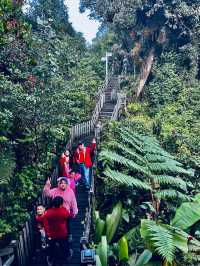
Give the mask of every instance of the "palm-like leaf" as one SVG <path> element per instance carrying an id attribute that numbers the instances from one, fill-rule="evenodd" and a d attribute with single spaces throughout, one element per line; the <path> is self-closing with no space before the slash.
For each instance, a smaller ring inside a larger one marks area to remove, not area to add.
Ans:
<path id="1" fill-rule="evenodd" d="M 111 214 L 107 214 L 106 219 L 106 235 L 108 243 L 110 243 L 112 240 L 120 222 L 122 215 L 122 204 L 120 201 L 113 209 Z"/>
<path id="2" fill-rule="evenodd" d="M 145 263 L 148 263 L 152 257 L 152 252 L 148 250 L 144 250 L 140 255 L 137 260 L 135 265 L 130 265 L 133 266 L 142 266 L 147 264 Z"/>
<path id="3" fill-rule="evenodd" d="M 188 202 L 181 204 L 181 206 L 176 210 L 176 214 L 173 220 L 172 221 L 172 225 L 180 228 L 184 230 L 188 229 L 191 226 L 195 223 L 200 220 L 200 204 L 197 200 L 197 202 Z"/>
<path id="4" fill-rule="evenodd" d="M 108 256 L 108 248 L 106 236 L 102 236 L 101 239 L 101 241 L 98 246 L 96 251 L 98 256 L 99 256 L 100 260 L 102 266 L 107 266 Z"/>
<path id="5" fill-rule="evenodd" d="M 119 259 L 121 260 L 125 260 L 126 262 L 129 258 L 128 248 L 128 244 L 127 240 L 125 236 L 123 236 L 123 238 L 122 236 L 118 242 L 119 252 Z"/>

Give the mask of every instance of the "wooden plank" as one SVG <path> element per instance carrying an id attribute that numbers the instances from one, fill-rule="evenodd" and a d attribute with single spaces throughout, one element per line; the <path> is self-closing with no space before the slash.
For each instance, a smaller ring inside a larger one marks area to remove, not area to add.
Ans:
<path id="1" fill-rule="evenodd" d="M 26 259 L 24 255 L 25 255 L 24 244 L 23 238 L 21 233 L 19 239 L 19 240 L 21 257 L 21 263 L 23 263 L 19 266 L 26 266 Z"/>
<path id="2" fill-rule="evenodd" d="M 30 218 L 27 222 L 27 225 L 28 229 L 27 230 L 29 233 L 30 249 L 30 250 L 32 254 L 33 246 L 33 240 L 34 242 L 33 236 L 33 232 L 34 234 L 32 224 L 32 222 Z"/>
<path id="3" fill-rule="evenodd" d="M 22 250 L 21 244 L 19 239 L 17 242 L 17 248 L 18 260 L 18 264 L 19 266 L 23 266 L 23 260 L 22 253 L 23 255 Z"/>
<path id="4" fill-rule="evenodd" d="M 14 260 L 14 255 L 12 255 L 12 256 L 8 258 L 8 260 L 2 265 L 5 266 L 10 266 Z M 1 263 L 0 265 L 1 266 Z"/>
<path id="5" fill-rule="evenodd" d="M 28 252 L 29 256 L 30 256 L 32 252 L 31 245 L 30 232 L 28 222 L 28 220 L 25 224 L 26 231 L 27 235 L 27 242 Z"/>
<path id="6" fill-rule="evenodd" d="M 14 252 L 13 248 L 9 247 L 7 247 L 0 250 L 0 257 L 12 254 Z"/>
<path id="7" fill-rule="evenodd" d="M 29 254 L 28 255 L 27 241 L 26 230 L 27 229 L 23 228 L 22 233 L 23 242 L 24 246 L 24 254 L 25 262 L 29 261 L 28 260 L 28 256 Z"/>

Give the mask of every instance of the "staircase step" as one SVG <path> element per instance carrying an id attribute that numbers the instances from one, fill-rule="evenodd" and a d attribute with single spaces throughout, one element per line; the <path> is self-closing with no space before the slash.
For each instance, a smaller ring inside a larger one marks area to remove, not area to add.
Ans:
<path id="1" fill-rule="evenodd" d="M 101 114 L 100 119 L 100 120 L 105 119 L 110 119 L 111 118 L 111 114 L 110 116 L 108 115 L 104 115 L 102 116 Z"/>
<path id="2" fill-rule="evenodd" d="M 115 106 L 115 105 L 111 106 L 104 106 L 101 111 L 102 112 L 112 112 L 114 110 Z"/>
<path id="3" fill-rule="evenodd" d="M 112 115 L 112 111 L 107 111 L 106 112 L 102 112 L 101 111 L 100 116 L 104 115 L 102 116 L 107 115 L 109 116 Z"/>

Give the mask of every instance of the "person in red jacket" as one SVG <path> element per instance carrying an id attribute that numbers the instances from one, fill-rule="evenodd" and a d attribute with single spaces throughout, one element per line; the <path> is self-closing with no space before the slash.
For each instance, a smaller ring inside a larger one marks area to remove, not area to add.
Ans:
<path id="1" fill-rule="evenodd" d="M 65 258 L 67 258 L 69 254 L 68 239 L 68 230 L 66 221 L 70 215 L 69 211 L 64 207 L 63 206 L 63 198 L 59 196 L 56 196 L 52 201 L 51 205 L 52 207 L 45 212 L 44 219 L 44 226 L 46 235 L 49 241 L 49 246 L 48 255 L 47 259 L 48 265 L 52 265 L 53 261 L 56 257 L 56 248 L 58 245 L 60 249 Z"/>
<path id="2" fill-rule="evenodd" d="M 63 152 L 59 160 L 60 172 L 60 176 L 67 177 L 68 177 L 69 173 L 71 169 L 70 168 L 70 152 L 69 150 L 65 150 L 67 151 Z"/>
<path id="3" fill-rule="evenodd" d="M 37 206 L 35 219 L 36 221 L 36 226 L 38 230 L 38 231 L 40 234 L 40 245 L 43 249 L 46 248 L 46 238 L 44 226 L 44 218 L 45 214 L 46 210 L 45 212 L 45 207 L 41 204 Z"/>
<path id="4" fill-rule="evenodd" d="M 81 173 L 81 176 L 84 181 L 86 188 L 89 189 L 91 185 L 90 182 L 90 169 L 92 166 L 92 154 L 93 154 L 96 147 L 96 141 L 95 137 L 92 141 L 92 142 L 91 146 L 85 146 L 83 142 L 79 142 L 79 143 L 74 155 L 74 163 L 76 163 L 80 166 L 79 167 Z"/>

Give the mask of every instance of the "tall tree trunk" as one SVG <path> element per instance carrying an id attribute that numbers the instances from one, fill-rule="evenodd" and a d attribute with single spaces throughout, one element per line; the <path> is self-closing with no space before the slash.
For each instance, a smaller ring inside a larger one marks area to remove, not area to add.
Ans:
<path id="1" fill-rule="evenodd" d="M 150 48 L 152 49 L 150 50 L 148 55 L 143 65 L 142 66 L 140 76 L 139 82 L 136 92 L 135 96 L 136 100 L 138 99 L 142 92 L 145 84 L 148 78 L 153 64 L 154 56 L 154 50 L 155 52 L 154 48 Z"/>

